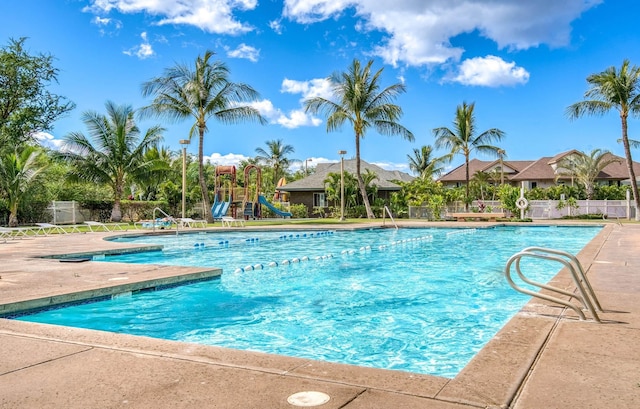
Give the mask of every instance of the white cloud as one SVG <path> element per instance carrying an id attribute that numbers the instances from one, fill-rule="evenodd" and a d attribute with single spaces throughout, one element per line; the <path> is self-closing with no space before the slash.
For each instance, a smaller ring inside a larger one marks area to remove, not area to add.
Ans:
<path id="1" fill-rule="evenodd" d="M 206 156 L 203 158 L 204 162 L 209 162 L 216 165 L 225 166 L 232 165 L 239 166 L 241 161 L 245 161 L 251 158 L 241 154 L 230 153 L 223 155 L 219 153 L 213 153 L 209 156 Z"/>
<path id="2" fill-rule="evenodd" d="M 301 101 L 302 101 L 308 98 L 317 97 L 322 97 L 329 100 L 332 96 L 332 91 L 331 84 L 328 80 L 323 78 L 304 81 L 298 81 L 285 78 L 282 83 L 281 92 L 293 94 L 302 94 Z"/>
<path id="3" fill-rule="evenodd" d="M 278 34 L 282 34 L 283 26 L 282 28 L 281 21 L 279 20 L 273 20 L 268 23 L 269 27 L 276 33 Z"/>
<path id="4" fill-rule="evenodd" d="M 293 129 L 303 126 L 318 126 L 323 121 L 306 113 L 301 109 L 292 110 L 287 115 L 279 109 L 274 107 L 271 101 L 267 100 L 262 100 L 251 103 L 250 105 L 259 111 L 270 123 L 277 124 L 289 129 Z"/>
<path id="5" fill-rule="evenodd" d="M 257 62 L 259 56 L 260 50 L 242 43 L 234 50 L 227 51 L 227 56 L 234 58 L 242 58 L 247 59 L 253 62 Z"/>
<path id="6" fill-rule="evenodd" d="M 64 143 L 64 141 L 60 139 L 56 139 L 54 135 L 44 132 L 38 132 L 33 134 L 33 136 L 42 146 L 56 150 L 60 150 L 60 149 Z"/>
<path id="7" fill-rule="evenodd" d="M 512 86 L 527 83 L 530 75 L 524 68 L 515 66 L 515 62 L 508 63 L 496 56 L 488 56 L 464 60 L 460 65 L 458 75 L 451 79 L 452 82 L 458 82 L 465 85 L 496 87 L 503 86 Z"/>
<path id="8" fill-rule="evenodd" d="M 97 14 L 110 13 L 113 9 L 125 14 L 144 13 L 160 17 L 156 23 L 160 25 L 171 24 L 180 24 L 194 26 L 211 33 L 222 34 L 238 34 L 254 30 L 250 25 L 237 21 L 233 15 L 236 10 L 242 11 L 255 9 L 257 5 L 257 0 L 183 0 L 179 1 L 171 0 L 92 0 L 90 6 L 84 8 L 85 11 Z"/>
<path id="9" fill-rule="evenodd" d="M 148 42 L 147 33 L 143 32 L 141 35 L 143 42 L 140 44 L 130 49 L 122 52 L 125 54 L 132 56 L 136 56 L 141 59 L 145 59 L 150 57 L 154 55 L 155 53 L 153 49 L 151 44 Z"/>
<path id="10" fill-rule="evenodd" d="M 459 35 L 476 31 L 482 36 L 496 42 L 499 48 L 524 49 L 546 44 L 552 47 L 569 45 L 571 30 L 571 23 L 587 10 L 602 2 L 602 0 L 539 0 L 533 1 L 511 0 L 494 0 L 490 2 L 483 0 L 432 0 L 428 1 L 410 0 L 395 0 L 390 8 L 388 3 L 377 0 L 285 0 L 284 15 L 292 20 L 305 24 L 338 17 L 345 9 L 353 8 L 361 21 L 355 24 L 360 29 L 379 31 L 387 35 L 382 44 L 374 48 L 373 53 L 383 58 L 386 63 L 394 65 L 403 64 L 410 66 L 436 65 L 451 61 L 459 61 L 465 49 L 451 45 L 451 39 Z"/>
<path id="11" fill-rule="evenodd" d="M 391 171 L 397 170 L 403 172 L 407 173 L 411 173 L 408 164 L 401 163 L 383 162 L 373 162 L 372 164 L 376 165 L 386 170 Z"/>

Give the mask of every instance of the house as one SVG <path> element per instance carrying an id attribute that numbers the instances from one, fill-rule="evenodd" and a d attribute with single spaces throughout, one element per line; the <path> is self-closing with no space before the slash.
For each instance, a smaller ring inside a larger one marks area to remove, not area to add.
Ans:
<path id="1" fill-rule="evenodd" d="M 292 204 L 303 204 L 307 207 L 309 215 L 312 215 L 315 208 L 323 208 L 327 210 L 329 204 L 326 198 L 325 189 L 325 181 L 330 173 L 335 173 L 339 175 L 341 170 L 341 162 L 335 163 L 320 163 L 317 165 L 314 173 L 306 177 L 277 188 L 278 191 L 289 193 L 289 202 Z M 414 177 L 404 172 L 386 170 L 378 166 L 361 160 L 361 172 L 364 173 L 366 169 L 376 174 L 377 178 L 371 184 L 377 186 L 378 196 L 388 203 L 392 193 L 400 190 L 400 186 L 392 181 L 403 181 L 408 182 L 412 181 Z M 344 172 L 356 175 L 356 159 L 344 160 Z"/>
<path id="2" fill-rule="evenodd" d="M 469 178 L 473 179 L 474 174 L 480 171 L 490 174 L 499 184 L 501 180 L 512 185 L 521 186 L 524 182 L 524 187 L 529 189 L 538 187 L 544 188 L 560 184 L 571 184 L 571 176 L 565 175 L 558 177 L 559 163 L 568 156 L 581 153 L 575 150 L 571 150 L 551 157 L 543 157 L 536 160 L 511 161 L 505 160 L 482 161 L 475 158 L 469 162 Z M 619 160 L 608 165 L 603 169 L 595 180 L 596 184 L 619 185 L 629 179 L 625 158 L 611 155 Z M 465 175 L 465 165 L 464 163 L 438 179 L 444 186 L 453 187 L 463 186 L 466 182 Z M 634 168 L 636 175 L 640 174 L 640 163 L 634 162 Z"/>

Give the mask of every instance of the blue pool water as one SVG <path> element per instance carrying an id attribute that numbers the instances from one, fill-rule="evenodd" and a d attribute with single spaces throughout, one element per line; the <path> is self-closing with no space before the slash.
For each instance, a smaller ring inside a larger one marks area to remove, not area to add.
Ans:
<path id="1" fill-rule="evenodd" d="M 223 267 L 222 278 L 157 291 L 114 297 L 110 300 L 45 311 L 18 318 L 24 320 L 88 328 L 366 366 L 454 377 L 469 361 L 530 298 L 511 290 L 503 276 L 503 267 L 511 255 L 527 246 L 549 247 L 576 253 L 601 230 L 596 227 L 498 227 L 489 229 L 384 229 L 349 231 L 251 232 L 247 231 L 124 238 L 120 241 L 164 245 L 163 251 L 96 257 L 104 261 L 192 266 Z M 534 280 L 546 282 L 557 273 L 559 265 L 538 262 L 526 265 L 523 260 L 523 269 Z"/>

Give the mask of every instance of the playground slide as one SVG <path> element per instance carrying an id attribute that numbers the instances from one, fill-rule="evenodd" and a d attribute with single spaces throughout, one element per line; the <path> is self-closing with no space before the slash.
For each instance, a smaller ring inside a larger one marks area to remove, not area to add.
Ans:
<path id="1" fill-rule="evenodd" d="M 259 203 L 260 203 L 264 205 L 277 215 L 283 217 L 290 217 L 293 215 L 289 212 L 285 212 L 279 209 L 269 202 L 267 200 L 263 195 L 259 195 L 258 199 Z"/>
<path id="2" fill-rule="evenodd" d="M 212 216 L 214 219 L 218 219 L 225 215 L 226 215 L 227 212 L 230 204 L 229 200 L 228 202 L 221 201 L 221 202 L 217 201 L 217 198 L 216 198 L 213 205 L 211 209 Z"/>

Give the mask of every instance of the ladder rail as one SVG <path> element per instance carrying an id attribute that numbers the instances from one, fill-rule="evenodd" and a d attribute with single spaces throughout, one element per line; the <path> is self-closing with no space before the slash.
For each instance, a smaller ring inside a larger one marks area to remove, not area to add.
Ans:
<path id="1" fill-rule="evenodd" d="M 554 249 L 532 246 L 524 249 L 521 251 L 531 252 L 548 253 L 557 255 L 568 258 L 572 263 L 576 269 L 580 279 L 585 286 L 586 289 L 591 300 L 597 309 L 597 310 L 602 312 L 603 310 L 599 302 L 582 266 L 577 257 L 570 253 L 563 251 Z"/>
<path id="2" fill-rule="evenodd" d="M 563 305 L 575 311 L 579 316 L 582 321 L 586 319 L 584 312 L 573 303 L 561 299 L 553 296 L 532 291 L 521 287 L 516 284 L 511 276 L 511 268 L 514 264 L 516 272 L 522 281 L 531 285 L 557 293 L 565 295 L 571 298 L 575 298 L 581 302 L 583 307 L 589 311 L 596 322 L 601 322 L 594 306 L 594 303 L 601 312 L 602 310 L 596 296 L 585 275 L 581 265 L 575 256 L 562 251 L 537 247 L 529 247 L 511 256 L 507 262 L 505 269 L 505 276 L 509 285 L 517 291 L 529 295 Z M 576 294 L 550 285 L 537 282 L 526 277 L 522 272 L 520 262 L 524 257 L 528 257 L 558 262 L 568 269 L 577 288 L 580 294 Z"/>
<path id="3" fill-rule="evenodd" d="M 388 206 L 384 206 L 383 213 L 383 226 L 385 223 L 385 212 L 388 214 L 391 220 L 394 225 L 396 230 L 398 229 L 398 226 L 393 217 Z"/>

